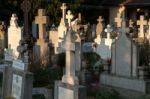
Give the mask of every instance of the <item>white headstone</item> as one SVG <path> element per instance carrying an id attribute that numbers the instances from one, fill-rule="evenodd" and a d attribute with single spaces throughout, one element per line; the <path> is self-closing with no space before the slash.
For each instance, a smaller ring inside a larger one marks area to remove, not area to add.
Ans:
<path id="1" fill-rule="evenodd" d="M 17 18 L 16 14 L 12 14 L 11 20 L 10 21 L 10 25 L 8 29 L 8 46 L 11 47 L 9 48 L 13 50 L 13 56 L 14 58 L 18 58 L 19 54 L 17 50 L 17 48 L 19 45 L 19 43 L 22 38 L 21 39 L 22 35 L 22 29 L 19 27 L 18 26 L 17 22 L 18 18 Z"/>

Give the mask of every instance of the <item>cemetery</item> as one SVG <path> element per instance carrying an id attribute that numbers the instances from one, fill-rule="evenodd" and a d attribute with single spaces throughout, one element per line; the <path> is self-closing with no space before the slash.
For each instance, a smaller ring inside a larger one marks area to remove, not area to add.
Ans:
<path id="1" fill-rule="evenodd" d="M 149 10 L 150 0 L 75 0 L 0 0 L 0 79 L 0 99 L 150 99 L 150 8 Z"/>

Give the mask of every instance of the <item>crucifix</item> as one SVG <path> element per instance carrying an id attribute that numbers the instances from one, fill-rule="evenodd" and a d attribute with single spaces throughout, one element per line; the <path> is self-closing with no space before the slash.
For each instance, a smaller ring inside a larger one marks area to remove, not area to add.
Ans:
<path id="1" fill-rule="evenodd" d="M 116 24 L 117 22 L 117 26 L 118 28 L 121 27 L 122 21 L 121 14 L 119 13 L 117 13 L 117 17 L 115 19 Z"/>
<path id="2" fill-rule="evenodd" d="M 67 18 L 69 27 L 71 27 L 71 21 L 73 18 L 73 16 L 70 10 L 68 10 L 66 17 Z"/>
<path id="3" fill-rule="evenodd" d="M 28 0 L 24 0 L 22 4 L 21 3 L 21 8 L 24 13 L 24 32 L 25 40 L 29 40 L 30 38 L 29 25 L 28 27 L 29 23 L 28 25 L 29 12 L 31 8 L 31 2 Z"/>
<path id="4" fill-rule="evenodd" d="M 60 8 L 62 11 L 62 15 L 64 16 L 62 16 L 65 21 L 66 8 L 67 10 L 66 2 L 65 4 L 64 2 Z"/>
<path id="5" fill-rule="evenodd" d="M 140 26 L 139 31 L 140 29 L 140 33 L 138 35 L 139 38 L 144 38 L 144 26 L 147 25 L 147 21 L 145 19 L 144 21 L 144 16 L 140 16 L 140 20 L 137 21 L 137 25 Z"/>
<path id="6" fill-rule="evenodd" d="M 39 9 L 38 12 L 38 16 L 35 17 L 35 23 L 38 24 L 39 28 L 39 37 L 40 39 L 44 39 L 45 34 L 46 30 L 45 31 L 44 25 L 47 24 L 48 18 L 49 17 L 45 16 L 45 10 L 43 9 Z"/>
<path id="7" fill-rule="evenodd" d="M 110 38 L 110 34 L 113 30 L 110 25 L 107 25 L 107 29 L 106 27 L 105 32 L 107 32 L 107 38 L 111 39 Z"/>

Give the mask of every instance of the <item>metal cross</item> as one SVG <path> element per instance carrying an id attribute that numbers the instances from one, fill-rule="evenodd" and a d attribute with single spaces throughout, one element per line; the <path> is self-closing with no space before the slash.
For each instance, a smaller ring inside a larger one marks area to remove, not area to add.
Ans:
<path id="1" fill-rule="evenodd" d="M 21 8 L 24 13 L 24 35 L 28 37 L 30 35 L 29 30 L 29 26 L 28 28 L 29 23 L 28 25 L 29 12 L 31 8 L 31 2 L 28 0 L 24 0 L 22 4 L 21 3 Z"/>

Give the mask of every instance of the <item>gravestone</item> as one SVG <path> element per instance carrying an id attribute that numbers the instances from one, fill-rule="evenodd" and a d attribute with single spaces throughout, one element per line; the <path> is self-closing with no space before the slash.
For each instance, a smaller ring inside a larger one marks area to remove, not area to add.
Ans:
<path id="1" fill-rule="evenodd" d="M 133 25 L 134 23 L 132 19 L 130 19 L 129 22 L 129 27 L 132 28 L 133 28 Z"/>
<path id="2" fill-rule="evenodd" d="M 62 50 L 63 44 L 62 43 L 64 40 L 66 33 L 67 29 L 66 24 L 66 11 L 67 7 L 65 3 L 63 3 L 61 7 L 62 13 L 62 17 L 60 23 L 58 27 L 58 37 L 59 49 L 59 53 L 60 53 L 64 52 L 63 48 Z"/>
<path id="3" fill-rule="evenodd" d="M 123 88 L 129 90 L 136 91 L 144 93 L 149 93 L 150 81 L 148 80 L 144 80 L 139 78 L 139 74 L 138 69 L 139 63 L 138 58 L 139 60 L 137 44 L 134 43 L 131 39 L 127 37 L 126 33 L 130 32 L 129 31 L 129 29 L 125 27 L 125 22 L 122 23 L 122 28 L 118 31 L 120 31 L 120 34 L 118 38 L 112 45 L 112 64 L 111 68 L 110 73 L 106 73 L 106 72 L 101 74 L 100 76 L 100 80 L 101 84 L 109 86 Z"/>
<path id="4" fill-rule="evenodd" d="M 115 21 L 117 25 L 117 27 L 121 27 L 122 20 L 121 15 L 120 13 L 117 13 L 117 18 L 116 16 Z"/>
<path id="5" fill-rule="evenodd" d="M 18 18 L 17 18 L 16 14 L 12 14 L 12 16 L 10 20 L 10 26 L 8 28 L 8 45 L 9 49 L 12 49 L 13 58 L 17 58 L 19 55 L 18 51 L 17 50 L 18 45 L 19 47 L 19 43 L 22 38 L 22 31 L 21 27 L 19 27 L 17 22 Z"/>
<path id="6" fill-rule="evenodd" d="M 0 58 L 3 58 L 4 53 L 5 43 L 6 39 L 5 41 L 6 38 L 5 37 L 6 34 L 5 33 L 5 27 L 4 22 L 1 22 L 0 25 Z"/>
<path id="7" fill-rule="evenodd" d="M 9 46 L 8 49 L 5 49 L 4 54 L 4 60 L 7 61 L 11 61 L 9 62 L 13 61 L 13 51 Z"/>
<path id="8" fill-rule="evenodd" d="M 144 21 L 144 16 L 140 16 L 140 20 L 137 21 L 137 25 L 140 26 L 138 36 L 138 38 L 144 38 L 145 37 L 144 34 L 144 26 L 147 25 L 147 21 L 145 19 Z"/>
<path id="9" fill-rule="evenodd" d="M 24 39 L 26 43 L 31 44 L 32 43 L 31 40 L 31 33 L 30 35 L 31 32 L 29 30 L 30 26 L 29 28 L 29 13 L 31 9 L 31 1 L 29 0 L 24 0 L 21 5 L 21 8 L 23 12 L 24 16 L 24 22 L 23 35 Z"/>
<path id="10" fill-rule="evenodd" d="M 44 60 L 48 60 L 46 58 L 48 55 L 48 44 L 45 40 L 46 36 L 45 38 L 46 34 L 46 29 L 45 25 L 47 24 L 48 18 L 49 17 L 45 16 L 45 10 L 43 9 L 39 9 L 38 12 L 38 16 L 35 17 L 35 23 L 38 24 L 38 34 L 39 32 L 38 37 L 36 44 L 34 54 L 35 52 L 34 56 L 35 54 L 36 59 L 44 61 Z"/>
<path id="11" fill-rule="evenodd" d="M 54 53 L 56 54 L 60 53 L 59 52 L 58 46 L 59 48 L 58 39 L 59 39 L 58 36 L 58 31 L 56 30 L 52 30 L 50 31 L 49 32 L 49 40 L 52 44 L 52 45 L 54 48 Z"/>
<path id="12" fill-rule="evenodd" d="M 96 50 L 95 48 L 96 53 L 100 55 L 102 59 L 106 60 L 111 58 L 111 46 L 113 41 L 114 40 L 110 38 L 110 34 L 112 31 L 112 27 L 111 29 L 110 25 L 107 25 L 107 28 L 103 31 L 107 32 L 107 38 L 101 38 L 103 39 L 99 42 L 101 43 L 97 45 Z"/>
<path id="13" fill-rule="evenodd" d="M 10 96 L 16 99 L 32 99 L 32 89 L 33 77 L 32 72 L 31 74 L 28 70 L 28 57 L 29 59 L 28 52 L 26 51 L 22 51 L 25 52 L 23 57 L 21 58 L 19 58 L 15 60 L 13 60 L 12 65 L 13 66 L 7 66 L 9 67 L 5 68 L 4 77 L 8 79 L 4 79 L 3 84 L 4 82 L 3 95 L 3 99 L 7 98 L 5 97 L 10 97 Z M 27 46 L 26 44 L 25 46 Z"/>
<path id="14" fill-rule="evenodd" d="M 34 38 L 38 38 L 38 33 L 37 29 L 38 29 L 37 25 L 34 20 L 32 23 L 32 34 Z"/>
<path id="15" fill-rule="evenodd" d="M 103 20 L 101 16 L 98 16 L 100 17 L 96 20 L 99 22 L 96 27 L 96 39 L 94 41 L 98 44 L 100 44 L 101 40 L 101 34 L 103 30 L 102 20 L 103 22 Z"/>
<path id="16" fill-rule="evenodd" d="M 68 20 L 69 29 L 68 30 L 66 36 L 65 46 L 66 50 L 66 69 L 65 73 L 62 78 L 62 81 L 56 81 L 55 84 L 55 92 L 54 99 L 85 99 L 85 88 L 83 86 L 79 86 L 78 78 L 76 77 L 75 72 L 75 43 L 73 33 L 74 33 L 71 28 L 71 21 L 73 17 L 73 15 L 72 15 L 70 10 L 69 10 L 67 15 L 66 16 L 66 17 Z"/>
<path id="17" fill-rule="evenodd" d="M 149 41 L 150 37 L 150 20 L 149 18 L 148 25 L 148 29 L 146 37 Z"/>

